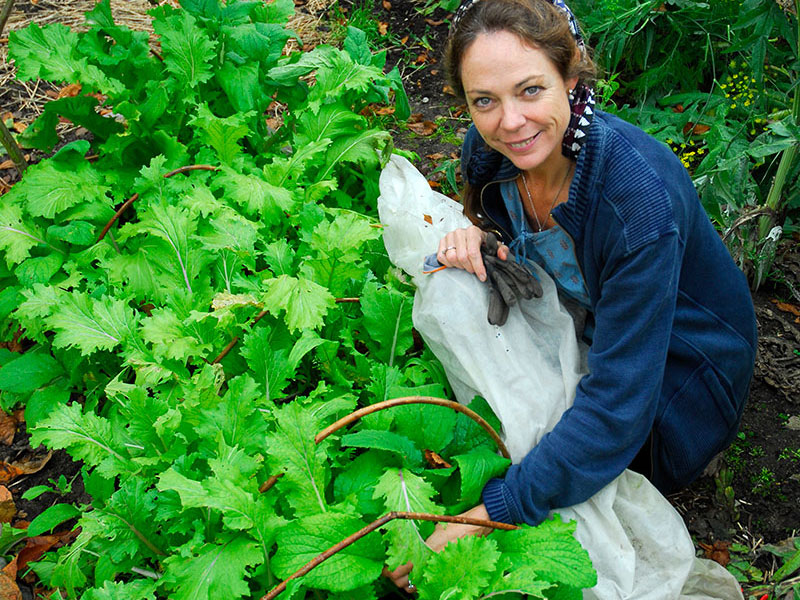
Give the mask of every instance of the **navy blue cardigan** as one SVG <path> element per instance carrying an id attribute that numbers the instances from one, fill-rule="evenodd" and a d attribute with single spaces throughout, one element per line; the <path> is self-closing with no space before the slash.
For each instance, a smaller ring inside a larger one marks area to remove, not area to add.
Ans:
<path id="1" fill-rule="evenodd" d="M 577 161 L 568 201 L 554 208 L 553 217 L 572 238 L 590 298 L 594 329 L 588 357 L 589 373 L 580 380 L 573 405 L 519 464 L 512 465 L 503 479 L 492 479 L 484 488 L 482 498 L 493 520 L 536 524 L 545 519 L 549 511 L 584 501 L 622 473 L 646 442 L 651 444 L 651 481 L 665 493 L 696 479 L 709 460 L 734 439 L 753 372 L 757 333 L 753 305 L 745 277 L 736 266 L 703 209 L 687 171 L 670 149 L 639 129 L 611 115 L 598 111 Z M 481 190 L 482 214 L 487 226 L 506 234 L 510 228 L 497 182 L 517 175 L 518 171 L 505 157 L 492 181 Z M 466 177 L 485 169 L 485 144 L 473 126 L 467 136 L 461 153 Z"/>

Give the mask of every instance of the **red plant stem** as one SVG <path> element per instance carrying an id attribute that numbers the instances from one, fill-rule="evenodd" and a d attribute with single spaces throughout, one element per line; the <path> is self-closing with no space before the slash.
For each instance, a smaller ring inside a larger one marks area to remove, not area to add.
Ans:
<path id="1" fill-rule="evenodd" d="M 139 197 L 138 193 L 134 193 L 120 208 L 106 225 L 98 238 L 98 242 L 102 240 L 116 221 L 127 208 Z M 176 174 L 188 172 L 196 170 L 208 170 L 215 171 L 219 168 L 212 165 L 187 165 L 169 172 L 163 175 L 164 178 L 169 178 Z"/>
<path id="2" fill-rule="evenodd" d="M 164 178 L 168 178 L 180 173 L 184 173 L 196 170 L 217 171 L 218 167 L 211 165 L 204 165 L 198 164 L 196 165 L 189 165 L 178 168 L 163 175 Z"/>
<path id="3" fill-rule="evenodd" d="M 279 474 L 271 476 L 263 483 L 259 487 L 259 492 L 264 493 L 273 487 L 281 477 L 283 477 L 284 473 L 279 473 Z"/>
<path id="4" fill-rule="evenodd" d="M 221 352 L 217 356 L 210 364 L 216 364 L 220 362 L 233 348 L 237 344 L 239 340 L 239 336 L 235 336 Z M 262 310 L 253 320 L 251 324 L 251 328 L 253 326 L 262 318 L 268 313 L 268 311 Z"/>
<path id="5" fill-rule="evenodd" d="M 288 581 L 301 577 L 326 560 L 343 549 L 350 545 L 394 519 L 419 520 L 465 524 L 504 530 L 516 530 L 519 526 L 487 520 L 457 516 L 439 515 L 424 513 L 393 511 L 381 517 L 328 549 L 313 559 L 267 593 L 261 600 L 272 600 L 285 590 Z"/>
<path id="6" fill-rule="evenodd" d="M 464 414 L 473 420 L 485 430 L 495 442 L 505 458 L 510 458 L 510 454 L 502 440 L 495 430 L 485 420 L 472 410 L 456 402 L 440 398 L 421 396 L 411 396 L 388 400 L 371 405 L 358 410 L 340 419 L 316 435 L 315 440 L 317 444 L 336 431 L 371 413 L 401 405 L 414 404 L 430 404 L 447 407 Z"/>
<path id="7" fill-rule="evenodd" d="M 335 301 L 337 303 L 358 303 L 360 302 L 360 298 L 356 297 L 346 297 L 342 298 L 336 298 Z"/>
<path id="8" fill-rule="evenodd" d="M 134 193 L 116 212 L 114 216 L 110 220 L 103 229 L 97 240 L 99 242 L 104 239 L 105 236 L 113 225 L 121 215 L 133 202 L 137 200 L 139 196 L 138 193 Z"/>

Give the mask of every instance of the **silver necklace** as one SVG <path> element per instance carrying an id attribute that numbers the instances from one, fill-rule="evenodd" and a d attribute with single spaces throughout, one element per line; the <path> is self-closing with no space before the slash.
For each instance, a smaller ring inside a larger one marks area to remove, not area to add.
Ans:
<path id="1" fill-rule="evenodd" d="M 543 224 L 539 219 L 527 183 L 524 170 L 521 173 L 523 184 L 529 203 L 532 214 L 536 222 L 538 232 L 542 232 L 545 224 L 546 224 L 555 205 L 564 187 L 572 169 L 572 163 L 570 163 L 563 180 L 548 210 Z"/>

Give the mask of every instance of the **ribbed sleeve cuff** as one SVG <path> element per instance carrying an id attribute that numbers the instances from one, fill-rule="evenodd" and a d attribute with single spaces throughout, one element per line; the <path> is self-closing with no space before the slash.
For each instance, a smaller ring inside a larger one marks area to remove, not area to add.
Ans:
<path id="1" fill-rule="evenodd" d="M 506 523 L 520 523 L 519 512 L 516 508 L 515 503 L 508 488 L 502 479 L 495 478 L 488 481 L 483 490 L 482 495 L 483 502 L 491 520 Z"/>

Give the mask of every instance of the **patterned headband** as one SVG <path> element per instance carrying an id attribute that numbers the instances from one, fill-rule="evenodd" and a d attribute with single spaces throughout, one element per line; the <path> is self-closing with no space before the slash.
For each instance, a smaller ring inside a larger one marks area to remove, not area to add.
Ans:
<path id="1" fill-rule="evenodd" d="M 566 3 L 562 0 L 547 0 L 562 12 L 567 18 L 571 32 L 577 44 L 581 51 L 585 51 L 585 43 L 576 19 L 573 13 Z M 463 0 L 452 19 L 452 31 L 456 30 L 464 16 L 471 8 L 482 0 Z"/>

